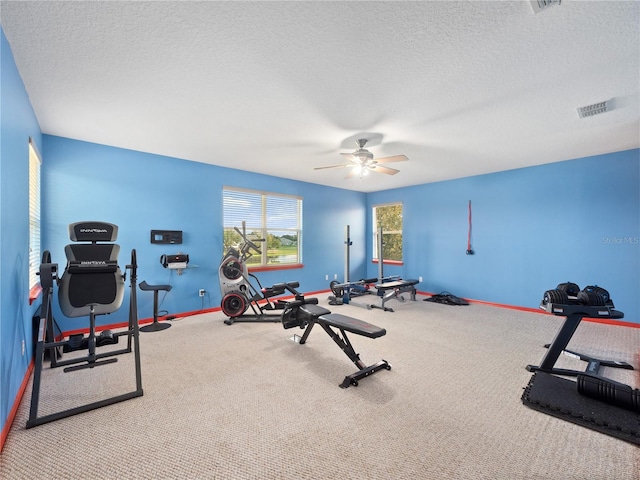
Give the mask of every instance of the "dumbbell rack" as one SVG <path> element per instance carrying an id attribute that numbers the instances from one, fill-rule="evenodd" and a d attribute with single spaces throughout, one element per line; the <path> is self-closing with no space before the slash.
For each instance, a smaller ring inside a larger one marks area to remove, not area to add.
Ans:
<path id="1" fill-rule="evenodd" d="M 617 319 L 624 318 L 623 312 L 615 310 L 610 306 L 596 306 L 547 303 L 542 302 L 540 307 L 544 311 L 559 316 L 566 316 L 566 319 L 558 331 L 552 343 L 544 346 L 548 349 L 540 365 L 527 365 L 526 369 L 531 372 L 539 371 L 564 376 L 571 376 L 584 375 L 597 376 L 601 366 L 633 370 L 633 366 L 626 362 L 598 359 L 565 349 L 583 318 L 600 318 Z M 555 368 L 556 361 L 561 353 L 588 363 L 585 371 Z"/>

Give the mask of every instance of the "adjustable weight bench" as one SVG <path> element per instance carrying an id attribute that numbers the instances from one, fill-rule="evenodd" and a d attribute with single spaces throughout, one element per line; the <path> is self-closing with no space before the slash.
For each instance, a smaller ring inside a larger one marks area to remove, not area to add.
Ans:
<path id="1" fill-rule="evenodd" d="M 297 326 L 305 329 L 303 336 L 294 335 L 293 340 L 300 344 L 305 343 L 315 324 L 319 324 L 349 358 L 360 370 L 345 377 L 343 381 L 339 386 L 344 389 L 352 385 L 358 387 L 358 381 L 383 369 L 390 370 L 391 366 L 387 361 L 382 360 L 372 365 L 368 366 L 363 362 L 355 351 L 348 337 L 347 332 L 372 338 L 377 338 L 385 335 L 387 330 L 358 319 L 339 314 L 333 314 L 327 309 L 317 305 L 317 299 L 308 299 L 289 302 L 282 314 L 282 322 L 285 329 L 292 328 Z"/>

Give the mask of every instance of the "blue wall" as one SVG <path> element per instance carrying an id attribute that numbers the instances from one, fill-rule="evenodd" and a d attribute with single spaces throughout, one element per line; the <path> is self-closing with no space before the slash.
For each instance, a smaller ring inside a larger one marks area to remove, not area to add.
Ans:
<path id="1" fill-rule="evenodd" d="M 136 249 L 139 267 L 138 280 L 159 284 L 171 284 L 173 288 L 165 297 L 161 308 L 171 313 L 189 312 L 219 306 L 221 300 L 217 270 L 223 253 L 222 240 L 222 186 L 252 188 L 303 197 L 303 269 L 262 272 L 257 274 L 263 286 L 289 281 L 299 281 L 302 292 L 325 290 L 329 287 L 324 275 L 343 275 L 343 228 L 335 227 L 351 223 L 353 236 L 364 245 L 365 194 L 257 174 L 128 150 L 44 135 L 43 194 L 43 249 L 48 249 L 61 270 L 65 265 L 64 246 L 69 243 L 68 224 L 85 220 L 107 221 L 119 225 L 120 264 L 127 262 L 132 248 Z M 180 252 L 189 253 L 190 265 L 179 277 L 175 271 L 163 268 L 159 261 L 160 255 Z M 155 229 L 183 230 L 183 245 L 150 244 L 150 231 Z M 152 294 L 138 291 L 139 318 L 149 318 L 152 312 Z M 56 303 L 54 309 L 55 318 L 63 331 L 75 330 L 82 321 L 64 318 Z M 99 324 L 126 321 L 127 309 L 99 318 Z M 364 248 L 353 262 L 358 274 L 364 274 Z M 197 293 L 202 287 L 209 293 L 202 300 Z"/>
<path id="2" fill-rule="evenodd" d="M 33 139 L 38 150 L 42 152 L 40 130 L 24 86 L 15 64 L 4 32 L 0 30 L 0 242 L 0 411 L 1 429 L 4 435 L 7 419 L 27 370 L 33 353 L 31 319 L 37 305 L 29 306 L 29 288 L 28 284 L 29 258 L 29 136 Z M 25 354 L 21 353 L 23 340 L 25 344 Z"/>
<path id="3" fill-rule="evenodd" d="M 582 287 L 596 284 L 608 289 L 617 308 L 625 313 L 625 321 L 640 323 L 640 149 L 622 152 L 401 189 L 373 193 L 368 196 L 368 231 L 371 230 L 371 205 L 402 200 L 404 227 L 404 266 L 385 266 L 385 275 L 400 274 L 406 278 L 423 276 L 420 290 L 438 293 L 445 290 L 462 297 L 505 304 L 537 308 L 544 292 L 562 282 L 573 281 Z M 469 199 L 472 203 L 473 218 L 472 241 L 475 255 L 466 255 Z M 369 265 L 368 275 L 376 275 L 376 265 Z"/>
<path id="4" fill-rule="evenodd" d="M 371 262 L 371 205 L 402 200 L 404 207 L 404 265 L 385 267 L 385 274 L 424 278 L 419 290 L 434 292 L 447 290 L 461 297 L 536 308 L 544 291 L 566 280 L 582 285 L 597 284 L 607 288 L 627 321 L 640 323 L 639 283 L 640 149 L 493 174 L 368 194 L 359 193 L 52 136 L 42 135 L 6 39 L 2 31 L 0 66 L 0 360 L 0 417 L 3 433 L 33 352 L 31 318 L 39 303 L 28 305 L 28 137 L 32 137 L 43 156 L 42 179 L 42 248 L 50 250 L 54 261 L 64 266 L 64 246 L 69 242 L 67 225 L 80 220 L 104 220 L 120 226 L 121 263 L 127 263 L 132 248 L 138 250 L 139 280 L 173 285 L 161 308 L 171 313 L 190 312 L 220 306 L 217 269 L 222 253 L 222 186 L 245 187 L 304 197 L 303 240 L 303 269 L 259 273 L 263 285 L 297 279 L 305 293 L 329 288 L 324 275 L 344 277 L 344 225 L 351 225 L 351 279 L 376 276 L 378 267 Z M 190 254 L 191 266 L 181 277 L 159 265 L 159 256 L 180 251 Z M 151 229 L 184 230 L 184 243 L 176 247 L 149 243 Z M 473 256 L 466 255 L 467 202 L 473 203 Z M 152 294 L 139 291 L 139 317 L 148 319 L 152 310 Z M 63 330 L 83 329 L 87 324 L 63 317 L 54 301 L 56 318 Z M 127 320 L 125 307 L 101 322 L 114 323 Z M 201 287 L 210 293 L 202 300 L 197 293 Z M 26 340 L 25 356 L 21 351 L 21 341 Z"/>

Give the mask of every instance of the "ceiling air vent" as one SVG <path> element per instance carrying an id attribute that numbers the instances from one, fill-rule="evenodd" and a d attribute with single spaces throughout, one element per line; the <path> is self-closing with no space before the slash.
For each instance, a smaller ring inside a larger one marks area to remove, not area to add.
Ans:
<path id="1" fill-rule="evenodd" d="M 534 14 L 536 14 L 553 5 L 560 5 L 563 0 L 530 0 L 530 4 Z"/>
<path id="2" fill-rule="evenodd" d="M 610 101 L 605 101 L 589 105 L 577 108 L 577 111 L 580 118 L 588 117 L 607 112 L 610 108 Z"/>

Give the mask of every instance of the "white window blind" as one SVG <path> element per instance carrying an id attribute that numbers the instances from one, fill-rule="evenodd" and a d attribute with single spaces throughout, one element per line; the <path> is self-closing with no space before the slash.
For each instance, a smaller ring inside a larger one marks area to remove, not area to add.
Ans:
<path id="1" fill-rule="evenodd" d="M 41 260 L 41 251 L 40 238 L 41 234 L 40 221 L 40 177 L 41 161 L 31 138 L 29 141 L 29 287 L 30 289 L 39 283 L 38 273 Z"/>
<path id="2" fill-rule="evenodd" d="M 245 222 L 247 237 L 252 240 L 266 239 L 258 245 L 262 251 L 261 255 L 254 254 L 247 263 L 252 266 L 298 264 L 302 262 L 301 222 L 302 202 L 301 197 L 228 187 L 224 187 L 223 196 L 224 252 L 231 246 L 237 246 L 242 240 L 235 230 L 234 226 L 242 231 L 242 223 Z"/>

